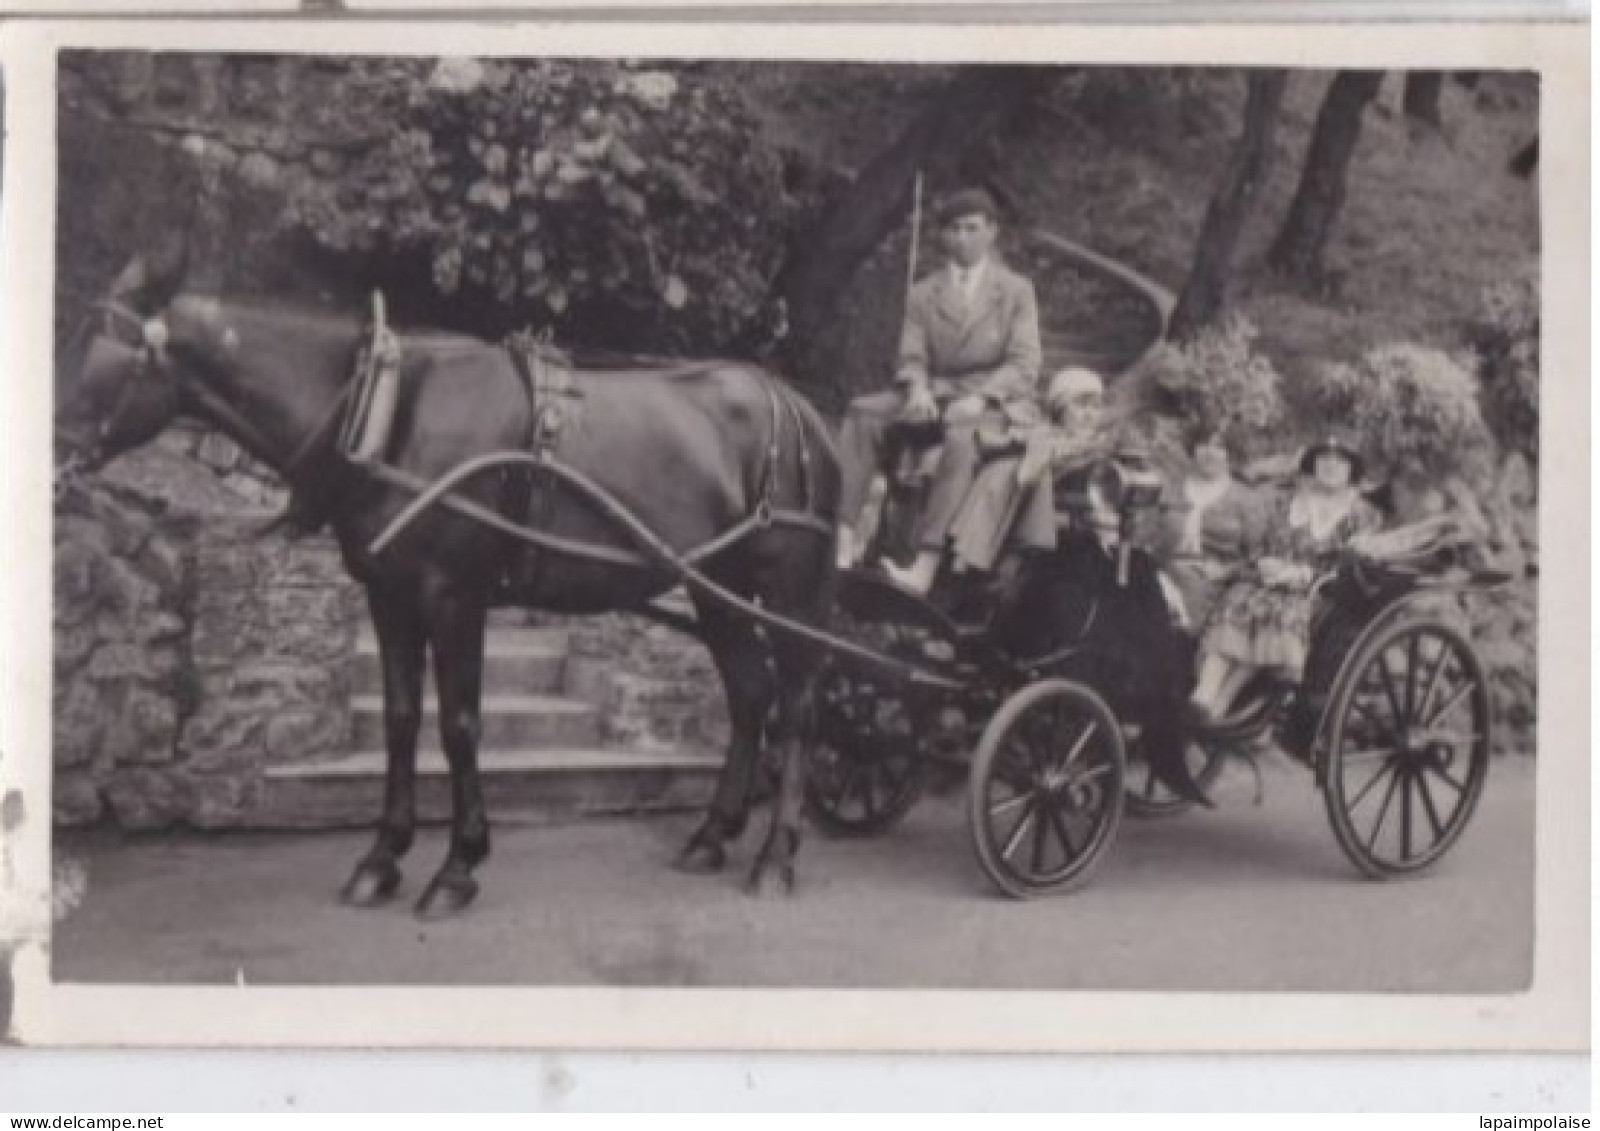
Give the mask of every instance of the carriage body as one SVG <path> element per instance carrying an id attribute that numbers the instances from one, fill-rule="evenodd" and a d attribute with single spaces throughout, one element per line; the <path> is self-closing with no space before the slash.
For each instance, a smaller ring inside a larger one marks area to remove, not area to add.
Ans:
<path id="1" fill-rule="evenodd" d="M 845 575 L 836 623 L 846 636 L 894 656 L 928 679 L 835 665 L 821 685 L 821 739 L 808 792 L 809 812 L 826 831 L 855 836 L 881 833 L 902 819 L 931 780 L 965 773 L 972 838 L 981 867 L 1001 891 L 1020 898 L 1065 890 L 1084 884 L 1104 859 L 1126 812 L 1145 817 L 1178 813 L 1195 802 L 1172 792 L 1152 771 L 1147 750 L 1154 729 L 1178 725 L 1189 777 L 1203 789 L 1213 784 L 1230 758 L 1272 741 L 1306 767 L 1320 791 L 1338 844 L 1363 876 L 1385 878 L 1418 872 L 1442 857 L 1463 833 L 1485 784 L 1493 724 L 1487 680 L 1457 594 L 1505 581 L 1472 560 L 1470 543 L 1446 537 L 1428 540 L 1384 561 L 1349 553 L 1319 580 L 1309 659 L 1302 682 L 1292 686 L 1263 681 L 1248 690 L 1230 716 L 1206 728 L 1180 721 L 1181 697 L 1141 702 L 1119 676 L 1130 660 L 1126 642 L 1095 636 L 1082 623 L 1115 608 L 1113 586 L 1137 585 L 1156 571 L 1145 549 L 1126 549 L 1118 575 L 1087 580 L 1088 613 L 1072 612 L 1054 650 L 1010 650 L 996 628 L 1007 609 L 991 610 L 988 630 L 962 629 L 939 607 L 863 569 Z M 1157 500 L 1137 466 L 1123 469 L 1118 500 L 1128 532 Z M 1028 607 L 1028 593 L 1014 589 L 994 600 L 1018 602 L 1013 614 L 1038 623 L 1045 610 Z M 1084 579 L 1060 575 L 1073 566 L 1066 558 L 1045 563 L 1046 581 L 1071 587 Z M 1147 636 L 1130 651 L 1134 662 L 1171 664 L 1172 657 L 1152 657 Z M 1174 629 L 1185 664 L 1195 642 Z"/>

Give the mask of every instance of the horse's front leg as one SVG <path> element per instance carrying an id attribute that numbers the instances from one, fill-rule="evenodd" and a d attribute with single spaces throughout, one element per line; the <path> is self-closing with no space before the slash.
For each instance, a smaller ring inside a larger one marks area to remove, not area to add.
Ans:
<path id="1" fill-rule="evenodd" d="M 414 836 L 416 747 L 421 719 L 422 680 L 426 657 L 425 636 L 412 601 L 368 589 L 369 604 L 378 642 L 383 686 L 386 757 L 385 799 L 375 841 L 342 890 L 342 899 L 351 905 L 367 907 L 385 903 L 396 892 L 402 876 L 398 861 L 409 850 Z"/>
<path id="2" fill-rule="evenodd" d="M 425 614 L 434 662 L 442 743 L 449 767 L 452 790 L 452 834 L 447 858 L 416 904 L 417 915 L 427 919 L 443 918 L 462 910 L 477 896 L 478 884 L 471 872 L 490 854 L 489 828 L 478 765 L 478 749 L 481 732 L 481 696 L 486 614 L 485 605 L 475 596 L 451 594 L 431 599 Z"/>

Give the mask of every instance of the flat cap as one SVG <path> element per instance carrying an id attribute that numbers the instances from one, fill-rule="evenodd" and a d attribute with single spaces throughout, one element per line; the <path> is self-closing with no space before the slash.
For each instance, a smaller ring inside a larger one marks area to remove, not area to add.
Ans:
<path id="1" fill-rule="evenodd" d="M 989 192 L 980 188 L 968 188 L 953 193 L 942 200 L 937 209 L 937 222 L 942 226 L 969 215 L 981 215 L 992 221 L 999 221 L 998 207 L 994 198 Z"/>

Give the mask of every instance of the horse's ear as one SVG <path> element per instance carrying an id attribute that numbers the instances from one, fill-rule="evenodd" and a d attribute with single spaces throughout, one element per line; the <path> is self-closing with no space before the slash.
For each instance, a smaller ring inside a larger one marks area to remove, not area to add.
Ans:
<path id="1" fill-rule="evenodd" d="M 109 290 L 109 299 L 132 304 L 138 301 L 147 284 L 148 269 L 143 256 L 137 256 L 122 269 L 111 284 Z"/>
<path id="2" fill-rule="evenodd" d="M 188 242 L 179 236 L 164 241 L 149 253 L 136 256 L 119 274 L 110 286 L 111 299 L 125 303 L 149 315 L 165 308 L 179 292 L 188 268 Z"/>
<path id="3" fill-rule="evenodd" d="M 189 242 L 181 236 L 176 236 L 164 241 L 151 252 L 147 262 L 147 294 L 152 310 L 163 310 L 175 298 L 182 286 L 189 267 Z"/>

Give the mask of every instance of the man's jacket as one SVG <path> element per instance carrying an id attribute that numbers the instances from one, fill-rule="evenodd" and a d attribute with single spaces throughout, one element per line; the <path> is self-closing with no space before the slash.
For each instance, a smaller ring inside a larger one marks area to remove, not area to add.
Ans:
<path id="1" fill-rule="evenodd" d="M 972 299 L 963 296 L 949 269 L 941 269 L 917 282 L 908 297 L 896 372 L 898 383 L 925 377 L 936 395 L 954 397 L 977 394 L 999 408 L 1027 405 L 1030 418 L 1038 396 L 1041 349 L 1036 298 L 1032 282 L 991 259 Z"/>

